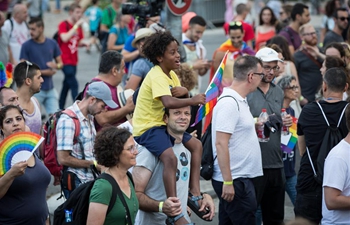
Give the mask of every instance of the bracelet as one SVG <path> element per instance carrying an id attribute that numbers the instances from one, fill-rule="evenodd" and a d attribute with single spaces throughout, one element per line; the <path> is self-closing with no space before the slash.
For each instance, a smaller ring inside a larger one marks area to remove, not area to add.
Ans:
<path id="1" fill-rule="evenodd" d="M 94 159 L 93 163 L 96 168 L 97 165 L 97 161 L 95 160 Z"/>
<path id="2" fill-rule="evenodd" d="M 74 30 L 77 30 L 78 29 L 78 25 L 75 24 L 73 27 Z"/>
<path id="3" fill-rule="evenodd" d="M 231 181 L 224 181 L 223 184 L 226 185 L 233 185 L 233 180 Z"/>
<path id="4" fill-rule="evenodd" d="M 163 213 L 162 212 L 162 210 L 164 202 L 162 200 L 159 204 L 159 212 Z"/>
<path id="5" fill-rule="evenodd" d="M 62 66 L 61 63 L 57 63 L 56 65 L 57 69 L 61 69 Z"/>
<path id="6" fill-rule="evenodd" d="M 300 96 L 299 100 L 302 101 L 304 100 L 304 97 L 302 96 Z"/>

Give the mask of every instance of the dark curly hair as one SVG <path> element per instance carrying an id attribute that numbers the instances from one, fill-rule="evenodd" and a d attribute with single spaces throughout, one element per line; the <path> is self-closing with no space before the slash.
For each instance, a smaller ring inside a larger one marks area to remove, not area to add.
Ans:
<path id="1" fill-rule="evenodd" d="M 267 10 L 270 11 L 271 17 L 270 24 L 268 25 L 275 25 L 277 21 L 277 19 L 274 13 L 270 7 L 266 6 L 262 8 L 259 15 L 259 25 L 263 25 L 264 23 L 262 19 L 263 11 Z"/>
<path id="2" fill-rule="evenodd" d="M 94 155 L 98 163 L 98 164 L 102 165 L 106 167 L 111 167 L 116 166 L 119 162 L 119 157 L 122 152 L 124 148 L 124 145 L 127 141 L 132 135 L 128 130 L 124 129 L 120 129 L 114 126 L 110 126 L 102 129 L 96 136 L 94 146 Z"/>
<path id="3" fill-rule="evenodd" d="M 173 37 L 169 31 L 163 32 L 160 31 L 153 34 L 146 39 L 144 43 L 142 51 L 146 58 L 147 58 L 155 65 L 159 65 L 157 58 L 163 56 L 165 52 L 167 47 L 170 43 L 175 41 L 179 46 L 179 42 Z"/>

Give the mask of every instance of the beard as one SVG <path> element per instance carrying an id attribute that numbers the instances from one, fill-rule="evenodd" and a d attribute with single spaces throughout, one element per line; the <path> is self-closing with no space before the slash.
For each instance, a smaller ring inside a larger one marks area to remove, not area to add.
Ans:
<path id="1" fill-rule="evenodd" d="M 316 46 L 318 41 L 317 38 L 314 38 L 310 40 L 304 40 L 305 42 L 305 44 L 312 46 Z"/>

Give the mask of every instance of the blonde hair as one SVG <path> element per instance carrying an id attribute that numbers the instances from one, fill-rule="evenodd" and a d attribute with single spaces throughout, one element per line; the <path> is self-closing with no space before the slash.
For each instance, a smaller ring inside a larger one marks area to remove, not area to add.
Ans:
<path id="1" fill-rule="evenodd" d="M 174 71 L 177 75 L 181 83 L 181 87 L 182 86 L 186 88 L 190 91 L 191 90 L 196 86 L 197 82 L 197 76 L 192 68 L 186 63 L 182 63 L 178 69 L 174 70 Z"/>

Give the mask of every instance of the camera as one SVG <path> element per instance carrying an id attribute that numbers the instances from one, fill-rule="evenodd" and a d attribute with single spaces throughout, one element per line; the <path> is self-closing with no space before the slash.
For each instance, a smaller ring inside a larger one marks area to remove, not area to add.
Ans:
<path id="1" fill-rule="evenodd" d="M 138 21 L 141 27 L 145 27 L 147 22 L 147 19 L 150 17 L 159 16 L 163 8 L 164 2 L 166 0 L 136 0 L 135 3 L 128 3 L 122 4 L 122 13 L 125 14 L 131 14 L 138 18 Z"/>

